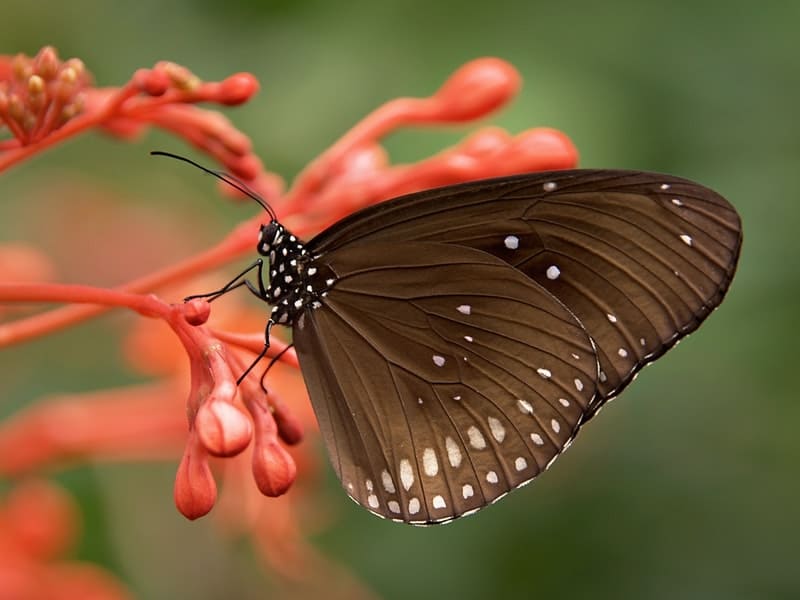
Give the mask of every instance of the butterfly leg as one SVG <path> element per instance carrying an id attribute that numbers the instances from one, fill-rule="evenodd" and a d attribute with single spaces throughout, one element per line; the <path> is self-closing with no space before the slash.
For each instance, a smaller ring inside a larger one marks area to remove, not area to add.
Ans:
<path id="1" fill-rule="evenodd" d="M 271 318 L 267 323 L 265 330 L 265 339 L 263 349 L 237 380 L 237 384 L 238 386 L 252 370 L 264 357 L 267 353 L 270 346 L 270 338 L 271 330 L 275 323 Z M 263 376 L 262 379 L 262 389 L 263 387 Z"/>
<path id="2" fill-rule="evenodd" d="M 272 367 L 289 349 L 293 347 L 293 344 L 289 344 L 282 350 L 276 355 L 272 358 L 262 374 L 260 380 L 260 384 L 262 389 L 265 393 L 269 393 L 264 383 L 265 378 Z"/>
<path id="3" fill-rule="evenodd" d="M 263 301 L 267 301 L 268 295 L 263 280 L 263 260 L 259 258 L 238 274 L 222 288 L 211 292 L 200 294 L 191 295 L 184 298 L 184 302 L 198 298 L 206 298 L 210 302 L 231 291 L 244 285 L 256 296 Z M 253 269 L 257 269 L 257 286 L 244 277 Z"/>

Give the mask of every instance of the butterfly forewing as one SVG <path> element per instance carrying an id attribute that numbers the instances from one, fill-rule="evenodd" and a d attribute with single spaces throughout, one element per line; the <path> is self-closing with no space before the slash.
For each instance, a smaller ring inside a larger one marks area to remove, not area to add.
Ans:
<path id="1" fill-rule="evenodd" d="M 413 194 L 358 212 L 325 231 L 309 243 L 319 253 L 369 241 L 396 242 L 399 254 L 407 241 L 425 241 L 471 247 L 498 257 L 543 286 L 574 313 L 596 344 L 600 366 L 599 394 L 589 412 L 594 413 L 604 401 L 618 394 L 642 366 L 658 357 L 683 336 L 694 330 L 721 301 L 733 276 L 741 242 L 741 225 L 737 213 L 725 199 L 703 186 L 676 177 L 638 172 L 577 170 L 519 176 L 477 182 Z"/>
<path id="2" fill-rule="evenodd" d="M 464 246 L 411 242 L 398 249 L 395 244 L 378 242 L 351 245 L 325 253 L 324 262 L 337 277 L 321 307 L 304 313 L 294 325 L 294 341 L 332 464 L 349 495 L 375 514 L 398 520 L 420 523 L 443 522 L 482 507 L 542 472 L 574 436 L 595 396 L 598 368 L 593 342 L 569 310 L 533 280 L 493 255 Z"/>

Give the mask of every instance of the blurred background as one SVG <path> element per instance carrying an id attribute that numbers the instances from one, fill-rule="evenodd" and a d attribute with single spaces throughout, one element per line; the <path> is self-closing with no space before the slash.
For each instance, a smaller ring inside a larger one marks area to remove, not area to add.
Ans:
<path id="1" fill-rule="evenodd" d="M 233 0 L 39 3 L 3 0 L 1 53 L 34 55 L 42 45 L 54 44 L 62 58 L 81 57 L 99 85 L 121 85 L 135 69 L 166 59 L 183 64 L 208 81 L 238 71 L 253 72 L 263 91 L 247 105 L 224 111 L 250 137 L 267 167 L 289 178 L 376 105 L 399 95 L 429 95 L 456 67 L 477 56 L 494 55 L 514 63 L 526 83 L 516 102 L 490 121 L 514 132 L 538 125 L 556 127 L 574 139 L 584 167 L 617 167 L 669 172 L 700 181 L 724 194 L 742 214 L 746 239 L 738 273 L 725 303 L 699 331 L 651 368 L 580 435 L 574 447 L 541 479 L 480 514 L 444 527 L 418 529 L 380 521 L 350 503 L 328 471 L 324 498 L 326 526 L 308 535 L 313 545 L 380 597 L 392 599 L 449 597 L 694 598 L 800 598 L 800 478 L 800 405 L 794 373 L 798 333 L 800 190 L 800 3 L 696 0 L 583 2 L 357 1 L 350 2 Z M 0 241 L 32 241 L 47 220 L 65 223 L 65 238 L 44 240 L 63 281 L 114 284 L 168 264 L 212 244 L 255 209 L 222 201 L 207 178 L 148 158 L 150 148 L 187 152 L 176 139 L 154 134 L 134 145 L 91 133 L 4 173 L 0 185 Z M 279 581 L 255 559 L 246 539 L 221 535 L 209 518 L 189 523 L 174 510 L 171 491 L 178 455 L 172 461 L 79 466 L 52 474 L 78 501 L 84 529 L 71 555 L 109 568 L 139 599 L 307 597 L 304 586 Z M 83 392 L 143 380 L 128 369 L 115 341 L 127 315 L 111 315 L 44 339 L 0 351 L 0 416 L 4 417 L 48 393 Z M 70 222 L 119 224 L 119 214 L 153 230 L 153 243 L 112 228 L 105 242 L 128 254 L 109 266 L 79 233 L 67 233 Z M 417 160 L 459 140 L 468 130 L 404 132 L 386 143 L 394 160 Z M 123 213 L 105 214 L 92 197 L 114 197 Z"/>

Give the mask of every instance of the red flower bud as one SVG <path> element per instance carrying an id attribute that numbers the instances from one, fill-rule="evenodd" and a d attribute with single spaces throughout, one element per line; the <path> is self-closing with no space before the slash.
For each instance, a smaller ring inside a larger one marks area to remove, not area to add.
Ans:
<path id="1" fill-rule="evenodd" d="M 226 457 L 234 456 L 244 450 L 250 442 L 252 435 L 252 425 L 249 419 L 238 409 L 227 400 L 211 398 L 199 408 L 194 424 L 203 445 L 212 455 Z"/>
<path id="2" fill-rule="evenodd" d="M 297 467 L 291 456 L 274 438 L 270 441 L 264 440 L 255 444 L 252 466 L 254 478 L 259 489 L 265 496 L 274 497 L 282 495 L 288 491 L 296 477 Z"/>
<path id="3" fill-rule="evenodd" d="M 508 63 L 498 58 L 482 58 L 470 62 L 458 69 L 441 87 L 431 99 L 441 104 L 441 118 L 453 121 L 466 121 L 479 118 L 498 108 L 510 100 L 517 92 L 521 84 L 519 73 Z"/>
<path id="4" fill-rule="evenodd" d="M 201 444 L 192 435 L 188 442 L 177 473 L 174 490 L 174 498 L 176 506 L 183 515 L 192 520 L 202 517 L 212 509 L 216 501 L 217 491 L 216 485 L 208 463 L 207 455 Z"/>
<path id="5" fill-rule="evenodd" d="M 259 84 L 255 77 L 249 73 L 237 73 L 227 78 L 221 82 L 218 98 L 217 98 L 220 103 L 233 106 L 246 102 L 259 90 Z"/>
<path id="6" fill-rule="evenodd" d="M 190 325 L 197 326 L 206 323 L 210 315 L 210 305 L 207 300 L 200 298 L 196 298 L 186 302 L 183 306 L 184 318 Z"/>

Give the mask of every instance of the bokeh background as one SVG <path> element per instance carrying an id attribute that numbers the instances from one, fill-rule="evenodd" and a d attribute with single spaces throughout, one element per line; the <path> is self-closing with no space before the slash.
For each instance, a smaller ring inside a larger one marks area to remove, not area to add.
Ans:
<path id="1" fill-rule="evenodd" d="M 0 8 L 0 52 L 33 54 L 44 44 L 56 45 L 62 57 L 81 57 L 100 85 L 121 85 L 135 69 L 166 58 L 186 65 L 206 80 L 220 79 L 235 71 L 251 71 L 263 84 L 255 101 L 226 113 L 252 139 L 267 167 L 289 178 L 367 112 L 388 98 L 431 93 L 457 66 L 477 56 L 495 55 L 513 62 L 526 86 L 514 104 L 491 121 L 514 131 L 544 124 L 569 134 L 581 152 L 581 166 L 634 168 L 670 172 L 704 182 L 730 199 L 744 217 L 745 243 L 738 274 L 725 304 L 698 332 L 650 369 L 580 435 L 574 447 L 543 478 L 478 515 L 444 527 L 417 529 L 379 521 L 349 502 L 329 474 L 325 503 L 336 519 L 311 540 L 384 598 L 784 598 L 800 598 L 800 447 L 797 372 L 800 191 L 800 3 L 699 0 L 583 2 L 431 0 L 326 2 L 320 0 L 246 1 L 37 2 L 5 0 Z M 222 202 L 206 178 L 148 159 L 151 148 L 187 151 L 174 140 L 157 134 L 131 145 L 92 133 L 5 173 L 0 184 L 0 233 L 2 241 L 33 239 L 43 206 L 64 216 L 65 244 L 49 240 L 65 280 L 117 283 L 210 245 L 253 209 Z M 221 536 L 207 519 L 189 524 L 174 509 L 171 496 L 175 462 L 81 466 L 54 475 L 80 501 L 85 531 L 73 555 L 111 568 L 141 599 L 300 597 L 260 568 L 246 543 Z M 114 345 L 121 316 L 109 316 L 58 335 L 0 352 L 0 414 L 6 415 L 49 392 L 84 391 L 135 381 Z M 105 242 L 123 239 L 129 250 L 125 263 L 101 266 L 96 249 L 69 228 L 103 217 L 79 190 L 91 188 L 116 197 L 130 218 L 152 224 L 160 252 L 115 230 Z M 389 139 L 388 148 L 396 160 L 416 160 L 458 140 L 466 130 L 407 132 Z"/>

